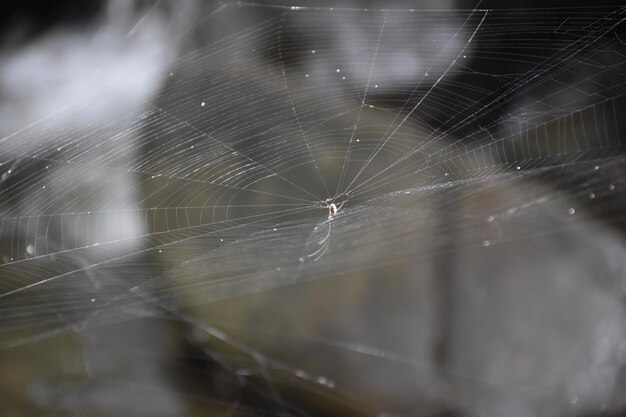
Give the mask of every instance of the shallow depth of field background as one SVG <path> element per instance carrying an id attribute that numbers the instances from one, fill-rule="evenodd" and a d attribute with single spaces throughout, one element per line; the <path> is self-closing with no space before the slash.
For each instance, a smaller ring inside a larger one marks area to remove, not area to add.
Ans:
<path id="1" fill-rule="evenodd" d="M 494 2 L 343 2 L 242 4 L 192 1 L 67 1 L 56 4 L 30 1 L 3 7 L 0 51 L 0 414 L 15 416 L 593 416 L 617 416 L 626 414 L 626 320 L 624 298 L 626 289 L 624 109 L 626 81 L 624 7 L 610 3 L 547 7 L 543 3 L 518 2 L 507 9 Z M 328 217 L 330 203 L 340 206 L 338 216 Z"/>

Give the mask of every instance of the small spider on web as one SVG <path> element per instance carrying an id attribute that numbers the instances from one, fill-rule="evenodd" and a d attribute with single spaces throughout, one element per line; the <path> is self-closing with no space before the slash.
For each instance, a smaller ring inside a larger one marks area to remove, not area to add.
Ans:
<path id="1" fill-rule="evenodd" d="M 337 207 L 337 204 L 333 203 L 328 204 L 329 215 L 327 219 L 331 220 L 337 216 L 339 212 L 342 208 L 345 202 L 346 201 L 342 201 Z"/>
<path id="2" fill-rule="evenodd" d="M 309 258 L 314 258 L 311 260 L 315 261 L 319 260 L 327 251 L 329 246 L 332 230 L 333 220 L 338 216 L 346 201 L 342 201 L 341 203 L 335 203 L 328 199 L 320 206 L 328 209 L 328 219 L 314 227 L 310 241 L 314 242 L 316 249 L 311 253 L 306 256 Z M 323 233 L 323 237 L 319 236 Z"/>

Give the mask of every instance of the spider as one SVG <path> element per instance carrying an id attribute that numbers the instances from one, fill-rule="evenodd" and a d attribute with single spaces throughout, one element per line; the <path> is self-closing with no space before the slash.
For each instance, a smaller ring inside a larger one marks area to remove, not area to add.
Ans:
<path id="1" fill-rule="evenodd" d="M 332 221 L 338 214 L 342 208 L 345 203 L 345 200 L 338 205 L 335 203 L 329 203 L 330 198 L 324 202 L 324 203 L 328 209 L 328 222 L 324 222 L 327 228 L 325 236 L 319 240 L 316 236 L 314 240 L 318 246 L 315 251 L 307 255 L 310 258 L 314 258 L 313 261 L 316 261 L 322 257 L 326 252 L 328 248 L 331 234 L 332 230 Z M 320 228 L 318 232 L 318 227 L 317 225 L 311 235 L 314 236 L 322 232 Z"/>
<path id="2" fill-rule="evenodd" d="M 344 202 L 343 202 L 338 206 L 334 203 L 328 204 L 329 216 L 328 218 L 329 220 L 335 217 L 339 212 L 343 206 Z"/>

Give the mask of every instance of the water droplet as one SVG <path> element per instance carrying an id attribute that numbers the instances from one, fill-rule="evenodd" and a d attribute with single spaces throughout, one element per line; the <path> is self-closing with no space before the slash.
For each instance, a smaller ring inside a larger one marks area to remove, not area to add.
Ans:
<path id="1" fill-rule="evenodd" d="M 341 71 L 340 68 L 337 68 L 336 71 L 338 73 Z"/>
<path id="2" fill-rule="evenodd" d="M 568 211 L 569 214 L 571 215 L 575 214 L 575 209 L 573 208 L 569 208 Z"/>
<path id="3" fill-rule="evenodd" d="M 311 50 L 311 53 L 314 54 L 316 53 L 316 50 Z"/>
<path id="4" fill-rule="evenodd" d="M 594 194 L 593 192 L 589 194 L 589 198 L 592 199 L 596 198 L 595 197 L 595 192 Z"/>
<path id="5" fill-rule="evenodd" d="M 32 256 L 34 253 L 34 248 L 32 244 L 28 244 L 26 247 L 26 252 L 28 256 Z"/>
<path id="6" fill-rule="evenodd" d="M 482 245 L 486 247 L 490 245 L 490 241 L 489 240 L 485 240 L 481 243 L 484 244 Z"/>
<path id="7" fill-rule="evenodd" d="M 609 185 L 609 190 L 613 191 L 614 189 L 615 191 L 615 186 L 612 184 Z"/>
<path id="8" fill-rule="evenodd" d="M 323 376 L 321 376 L 317 378 L 317 382 L 330 388 L 334 388 L 335 384 L 334 381 L 331 380 Z"/>
<path id="9" fill-rule="evenodd" d="M 201 106 L 204 107 L 206 103 L 205 102 L 201 102 Z"/>
<path id="10" fill-rule="evenodd" d="M 308 78 L 309 76 L 308 72 L 306 75 L 305 73 L 305 77 Z"/>

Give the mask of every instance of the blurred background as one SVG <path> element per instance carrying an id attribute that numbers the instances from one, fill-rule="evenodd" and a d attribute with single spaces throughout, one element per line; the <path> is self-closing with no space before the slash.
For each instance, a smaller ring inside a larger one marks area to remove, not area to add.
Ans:
<path id="1" fill-rule="evenodd" d="M 11 416 L 626 416 L 626 278 L 625 209 L 626 9 L 618 2 L 590 3 L 410 1 L 222 2 L 189 0 L 28 1 L 3 6 L 0 40 L 0 411 Z"/>

